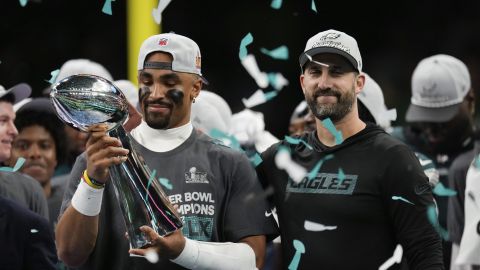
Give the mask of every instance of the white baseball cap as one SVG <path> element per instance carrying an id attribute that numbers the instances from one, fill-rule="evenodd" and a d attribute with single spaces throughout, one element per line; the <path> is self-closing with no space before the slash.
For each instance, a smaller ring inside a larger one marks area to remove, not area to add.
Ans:
<path id="1" fill-rule="evenodd" d="M 15 104 L 30 96 L 31 92 L 31 88 L 28 84 L 24 83 L 20 83 L 12 87 L 7 90 L 2 86 L 0 84 L 0 98 L 10 93 L 14 94 L 14 100 L 13 104 Z"/>
<path id="2" fill-rule="evenodd" d="M 470 75 L 468 69 L 464 63 L 458 59 L 448 55 L 440 54 L 426 58 L 419 62 L 413 73 L 411 82 L 412 92 L 411 103 L 407 111 L 406 118 L 407 122 L 443 122 L 448 121 L 456 115 L 460 106 L 471 87 Z"/>
<path id="3" fill-rule="evenodd" d="M 163 52 L 168 53 L 172 56 L 173 60 L 170 67 L 162 67 L 165 69 L 170 69 L 177 72 L 182 72 L 196 74 L 202 77 L 201 68 L 201 56 L 199 47 L 194 41 L 187 37 L 172 33 L 164 33 L 148 37 L 142 44 L 139 52 L 137 69 L 142 70 L 149 67 L 145 61 L 148 55 L 153 52 Z"/>
<path id="4" fill-rule="evenodd" d="M 69 76 L 80 74 L 89 74 L 99 76 L 104 78 L 110 81 L 114 80 L 111 75 L 105 67 L 98 63 L 87 59 L 72 59 L 65 62 L 62 66 L 56 78 L 55 82 L 58 82 Z"/>
<path id="5" fill-rule="evenodd" d="M 354 38 L 343 32 L 331 29 L 326 31 L 321 32 L 315 35 L 308 40 L 304 51 L 299 58 L 300 65 L 302 69 L 307 62 L 315 55 L 321 53 L 332 53 L 344 56 L 353 66 L 360 73 L 362 69 L 362 58 L 356 41 Z"/>
<path id="6" fill-rule="evenodd" d="M 361 103 L 363 104 L 373 117 L 378 125 L 387 130 L 391 125 L 391 121 L 396 120 L 397 116 L 396 109 L 392 109 L 388 110 L 385 104 L 384 97 L 382 90 L 375 80 L 373 80 L 368 74 L 364 73 L 365 77 L 365 82 L 364 86 L 362 90 L 357 96 Z"/>

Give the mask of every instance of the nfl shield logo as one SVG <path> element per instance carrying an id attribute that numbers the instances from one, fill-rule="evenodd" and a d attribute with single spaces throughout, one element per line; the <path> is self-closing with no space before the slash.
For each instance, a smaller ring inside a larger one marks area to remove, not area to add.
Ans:
<path id="1" fill-rule="evenodd" d="M 162 38 L 161 40 L 160 38 L 158 45 L 162 46 L 166 46 L 168 42 L 168 39 L 166 38 Z"/>

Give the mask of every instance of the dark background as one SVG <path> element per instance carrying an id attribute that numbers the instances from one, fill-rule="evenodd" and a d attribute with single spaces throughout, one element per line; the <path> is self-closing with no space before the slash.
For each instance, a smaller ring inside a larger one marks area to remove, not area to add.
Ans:
<path id="1" fill-rule="evenodd" d="M 385 1 L 365 2 L 325 1 L 315 0 L 318 14 L 310 10 L 311 0 L 284 0 L 281 10 L 270 9 L 271 0 L 222 1 L 218 0 L 173 0 L 163 13 L 162 31 L 166 32 L 173 31 L 190 37 L 198 43 L 202 52 L 202 71 L 210 82 L 209 89 L 223 96 L 231 106 L 233 113 L 243 109 L 241 98 L 248 97 L 257 90 L 256 84 L 241 65 L 238 55 L 240 41 L 250 31 L 255 39 L 248 47 L 249 53 L 255 54 L 260 70 L 268 72 L 280 72 L 290 81 L 290 85 L 283 89 L 276 98 L 252 109 L 264 113 L 266 126 L 275 135 L 281 137 L 287 132 L 288 121 L 294 108 L 303 97 L 298 82 L 299 69 L 297 60 L 308 38 L 321 31 L 333 28 L 348 33 L 357 39 L 364 63 L 364 71 L 370 74 L 384 90 L 387 108 L 396 107 L 399 115 L 396 124 L 402 124 L 410 96 L 410 77 L 418 61 L 433 54 L 442 53 L 453 55 L 466 63 L 472 75 L 472 86 L 478 89 L 480 64 L 480 1 Z M 87 58 L 103 64 L 111 73 L 116 80 L 127 78 L 126 29 L 126 0 L 117 0 L 112 3 L 113 16 L 101 13 L 104 0 L 73 1 L 69 0 L 34 0 L 22 8 L 17 0 L 0 0 L 0 84 L 8 88 L 19 82 L 27 82 L 34 88 L 34 96 L 39 96 L 50 78 L 50 72 L 59 68 L 67 60 L 75 58 Z M 259 48 L 273 49 L 282 45 L 289 46 L 290 57 L 287 61 L 275 60 L 261 53 Z"/>

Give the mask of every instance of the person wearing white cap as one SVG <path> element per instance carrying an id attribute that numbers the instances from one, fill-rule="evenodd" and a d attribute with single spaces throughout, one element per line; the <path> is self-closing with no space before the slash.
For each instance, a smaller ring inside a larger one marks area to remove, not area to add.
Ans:
<path id="1" fill-rule="evenodd" d="M 189 38 L 176 34 L 168 33 L 149 37 L 142 44 L 138 59 L 139 101 L 143 116 L 142 123 L 131 131 L 133 145 L 145 159 L 149 167 L 156 170 L 157 176 L 170 180 L 171 189 L 165 189 L 171 203 L 177 205 L 184 222 L 183 228 L 167 236 L 161 237 L 152 228 L 145 226 L 140 228 L 153 244 L 149 249 L 129 249 L 129 242 L 124 237 L 126 229 L 108 174 L 108 167 L 125 161 L 128 150 L 121 147 L 117 139 L 106 136 L 106 127 L 102 125 L 93 126 L 90 130 L 91 136 L 87 143 L 87 152 L 78 158 L 70 176 L 70 182 L 65 194 L 56 234 L 59 257 L 68 265 L 85 269 L 251 269 L 262 267 L 267 237 L 272 238 L 278 234 L 275 221 L 264 214 L 268 207 L 265 200 L 244 200 L 248 195 L 261 197 L 262 189 L 248 158 L 242 153 L 219 144 L 211 138 L 193 128 L 190 121 L 191 107 L 200 92 L 204 80 L 201 71 L 201 55 L 197 44 Z M 143 258 L 127 254 L 146 256 L 151 251 L 159 255 L 159 263 L 151 264 Z M 81 179 L 82 173 L 95 180 L 96 184 L 87 183 Z"/>
<path id="2" fill-rule="evenodd" d="M 28 208 L 34 212 L 48 219 L 48 209 L 47 202 L 42 189 L 39 183 L 31 177 L 15 172 L 0 171 L 0 196 L 13 200 L 22 205 Z M 2 86 L 0 86 L 0 163 L 4 164 L 11 156 L 12 143 L 18 132 L 14 124 L 15 117 L 15 113 L 13 109 L 13 105 L 28 97 L 32 93 L 29 84 L 21 83 L 7 90 Z"/>
<path id="3" fill-rule="evenodd" d="M 414 192 L 416 186 L 428 184 L 428 180 L 415 156 L 408 146 L 395 139 L 378 126 L 364 123 L 358 116 L 357 97 L 365 84 L 365 76 L 362 72 L 362 60 L 356 40 L 346 33 L 334 30 L 327 30 L 319 33 L 308 40 L 304 51 L 299 58 L 301 67 L 300 84 L 309 107 L 316 119 L 316 130 L 275 144 L 262 154 L 263 161 L 257 168 L 258 177 L 264 184 L 273 187 L 272 203 L 276 206 L 281 232 L 283 265 L 293 269 L 383 269 L 382 264 L 388 264 L 398 244 L 402 247 L 409 269 L 443 269 L 441 239 L 427 219 L 427 207 L 434 202 L 430 189 L 419 195 Z M 398 269 L 398 264 L 389 269 Z"/>
<path id="4" fill-rule="evenodd" d="M 70 59 L 62 65 L 56 78 L 55 79 L 55 83 L 56 83 L 70 76 L 80 74 L 89 74 L 99 76 L 111 81 L 113 81 L 112 75 L 110 73 L 104 66 L 94 61 L 87 59 Z M 68 154 L 66 160 L 57 166 L 55 174 L 57 176 L 70 173 L 70 172 L 77 156 L 85 151 L 85 145 L 88 138 L 88 134 L 73 128 L 65 124 L 64 128 L 68 139 L 67 150 Z"/>
<path id="5" fill-rule="evenodd" d="M 409 125 L 397 130 L 392 134 L 402 139 L 416 151 L 422 152 L 434 162 L 440 174 L 440 183 L 456 191 L 456 195 L 451 197 L 441 196 L 436 196 L 439 212 L 439 223 L 442 228 L 448 228 L 449 238 L 444 240 L 444 252 L 445 262 L 452 270 L 457 269 L 454 262 L 462 234 L 464 221 L 464 211 L 463 204 L 465 196 L 465 182 L 467 170 L 473 158 L 473 144 L 474 124 L 473 117 L 475 109 L 475 96 L 471 84 L 470 75 L 467 67 L 461 60 L 449 55 L 439 54 L 422 59 L 417 65 L 412 75 L 411 82 L 411 101 L 405 117 Z"/>

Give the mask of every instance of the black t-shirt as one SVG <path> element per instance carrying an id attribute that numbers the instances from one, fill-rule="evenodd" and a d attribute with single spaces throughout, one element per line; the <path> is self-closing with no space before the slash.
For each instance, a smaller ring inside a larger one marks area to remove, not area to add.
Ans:
<path id="1" fill-rule="evenodd" d="M 331 147 L 327 147 L 318 140 L 315 132 L 302 135 L 302 139 L 312 146 L 312 150 L 302 144 L 291 145 L 284 141 L 272 146 L 262 154 L 263 163 L 256 168 L 261 181 L 272 186 L 275 190 L 272 200 L 277 208 L 282 240 L 284 266 L 287 267 L 296 253 L 293 241 L 297 240 L 302 242 L 306 252 L 300 256 L 299 269 L 376 269 L 392 256 L 397 244 L 401 244 L 411 269 L 443 269 L 441 240 L 427 218 L 427 206 L 433 205 L 431 190 L 425 189 L 417 195 L 414 188 L 428 185 L 428 181 L 415 155 L 406 145 L 395 139 L 376 126 L 368 125 L 364 130 L 345 140 L 342 144 Z M 310 171 L 317 163 L 328 155 L 334 157 L 324 161 L 318 173 L 310 180 L 306 177 L 299 183 L 294 183 L 285 171 L 278 169 L 275 163 L 275 156 L 279 146 L 287 146 L 291 151 L 292 160 Z M 319 223 L 334 229 L 319 231 L 305 230 L 305 221 Z M 392 199 L 401 197 L 412 203 Z"/>
<path id="2" fill-rule="evenodd" d="M 198 131 L 194 130 L 189 138 L 180 146 L 170 151 L 159 153 L 151 151 L 142 146 L 132 139 L 132 143 L 145 160 L 151 170 L 156 170 L 156 177 L 169 179 L 172 190 L 163 187 L 172 204 L 177 205 L 184 224 L 182 231 L 186 237 L 200 241 L 223 242 L 236 242 L 245 237 L 257 235 L 266 235 L 270 239 L 278 234 L 276 224 L 272 217 L 266 217 L 265 212 L 268 207 L 266 201 L 261 196 L 262 190 L 252 166 L 244 154 L 219 144 L 211 138 Z M 94 250 L 88 260 L 80 269 L 121 269 L 130 270 L 137 269 L 141 270 L 156 269 L 184 269 L 166 259 L 156 264 L 150 264 L 144 258 L 136 257 L 130 257 L 128 253 L 129 244 L 124 235 L 126 231 L 125 224 L 115 194 L 111 181 L 108 181 L 104 192 L 100 217 L 99 232 Z M 68 206 L 79 182 L 81 174 L 86 167 L 86 161 L 84 153 L 77 160 L 72 171 L 70 182 L 65 194 L 61 214 Z"/>

